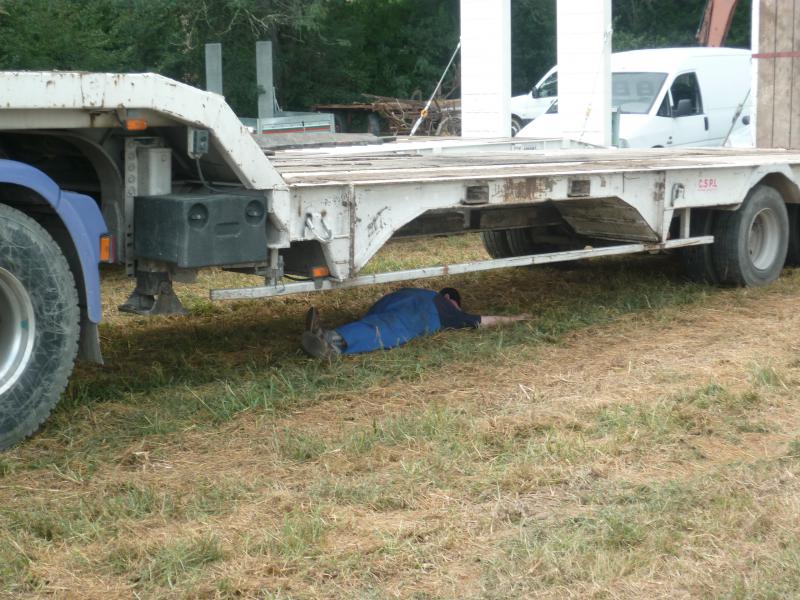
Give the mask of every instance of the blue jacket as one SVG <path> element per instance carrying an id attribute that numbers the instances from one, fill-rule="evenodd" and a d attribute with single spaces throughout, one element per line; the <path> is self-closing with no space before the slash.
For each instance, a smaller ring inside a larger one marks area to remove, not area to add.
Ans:
<path id="1" fill-rule="evenodd" d="M 441 329 L 441 322 L 434 300 L 437 295 L 435 291 L 423 289 L 405 288 L 385 296 L 373 305 L 362 319 L 342 326 L 336 329 L 348 345 L 342 354 L 354 354 L 392 348 L 403 344 L 416 337 L 431 334 Z"/>

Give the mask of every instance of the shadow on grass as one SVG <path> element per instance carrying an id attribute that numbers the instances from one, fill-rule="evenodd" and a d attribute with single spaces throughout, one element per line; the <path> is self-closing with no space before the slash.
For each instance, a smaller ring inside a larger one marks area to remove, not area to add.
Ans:
<path id="1" fill-rule="evenodd" d="M 542 344 L 558 342 L 564 334 L 590 325 L 607 323 L 627 313 L 695 302 L 714 291 L 685 281 L 673 257 L 658 256 L 594 261 L 567 272 L 544 268 L 505 270 L 447 279 L 446 283 L 462 288 L 466 310 L 483 314 L 533 313 L 533 321 L 499 329 L 443 333 L 411 343 L 402 348 L 344 359 L 329 365 L 306 358 L 297 348 L 306 305 L 300 302 L 282 304 L 283 312 L 276 314 L 268 302 L 239 304 L 230 310 L 201 310 L 190 317 L 115 322 L 102 328 L 107 366 L 80 365 L 61 404 L 40 435 L 28 444 L 55 454 L 96 451 L 100 445 L 111 452 L 136 440 L 192 427 L 215 426 L 248 409 L 274 415 L 322 400 L 329 394 L 401 385 L 421 378 L 448 377 L 453 369 L 494 362 L 512 351 L 516 357 L 533 357 Z M 378 286 L 368 289 L 339 291 L 313 297 L 330 324 L 341 323 L 365 311 L 374 299 L 397 286 Z M 446 284 L 444 280 L 417 282 L 433 288 Z M 98 410 L 103 414 L 100 428 L 95 423 Z"/>

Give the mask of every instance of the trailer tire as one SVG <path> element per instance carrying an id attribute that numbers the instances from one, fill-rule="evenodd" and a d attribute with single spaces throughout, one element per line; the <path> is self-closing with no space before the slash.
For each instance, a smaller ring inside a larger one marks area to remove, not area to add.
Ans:
<path id="1" fill-rule="evenodd" d="M 795 267 L 800 265 L 800 205 L 795 204 L 787 205 L 789 221 L 789 238 L 787 254 L 785 265 Z"/>
<path id="2" fill-rule="evenodd" d="M 487 231 L 481 232 L 481 238 L 483 245 L 490 257 L 494 259 L 507 258 L 512 256 L 508 243 L 506 235 L 507 230 L 499 230 L 495 231 Z"/>
<path id="3" fill-rule="evenodd" d="M 78 349 L 80 315 L 74 277 L 60 248 L 47 231 L 35 221 L 16 209 L 0 204 L 0 449 L 5 449 L 33 433 L 49 415 L 67 385 Z"/>
<path id="4" fill-rule="evenodd" d="M 688 278 L 692 281 L 699 283 L 718 284 L 719 279 L 713 258 L 714 250 L 713 243 L 699 246 L 693 246 L 682 249 L 681 255 Z M 701 209 L 694 209 L 691 215 L 690 233 L 691 237 L 713 235 L 714 227 L 713 211 Z"/>
<path id="5" fill-rule="evenodd" d="M 776 280 L 780 274 L 786 258 L 789 236 L 789 221 L 786 206 L 780 193 L 769 185 L 759 185 L 751 189 L 741 206 L 735 211 L 720 211 L 715 214 L 713 259 L 719 281 L 736 285 L 753 286 L 764 286 Z"/>
<path id="6" fill-rule="evenodd" d="M 541 244 L 536 244 L 532 237 L 530 228 L 523 228 L 521 229 L 511 229 L 506 231 L 506 235 L 509 247 L 513 256 L 523 256 L 533 254 L 544 251 Z"/>

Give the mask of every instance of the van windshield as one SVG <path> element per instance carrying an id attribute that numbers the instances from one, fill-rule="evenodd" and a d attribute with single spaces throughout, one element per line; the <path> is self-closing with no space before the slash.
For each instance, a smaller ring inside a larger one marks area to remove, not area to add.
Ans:
<path id="1" fill-rule="evenodd" d="M 650 110 L 658 95 L 666 78 L 666 73 L 644 72 L 614 72 L 612 76 L 612 106 L 618 107 L 621 113 L 640 114 L 647 114 Z"/>

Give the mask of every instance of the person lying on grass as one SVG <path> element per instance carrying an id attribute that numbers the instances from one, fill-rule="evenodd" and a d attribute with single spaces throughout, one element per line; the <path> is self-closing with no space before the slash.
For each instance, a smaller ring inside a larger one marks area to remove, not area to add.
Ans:
<path id="1" fill-rule="evenodd" d="M 456 289 L 447 287 L 438 292 L 426 289 L 404 288 L 384 296 L 373 305 L 362 319 L 331 329 L 326 329 L 321 326 L 318 310 L 313 307 L 307 312 L 305 330 L 302 336 L 301 346 L 311 357 L 328 359 L 342 355 L 363 353 L 381 349 L 389 349 L 403 344 L 417 337 L 432 334 L 440 330 L 449 329 L 487 327 L 529 319 L 527 314 L 511 316 L 480 316 L 467 313 L 461 309 L 461 296 Z"/>

